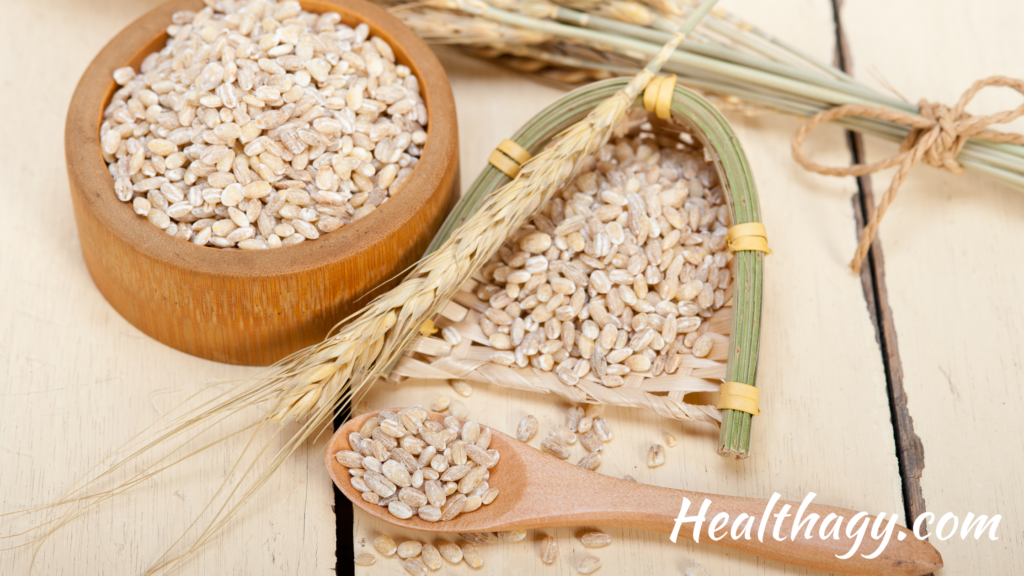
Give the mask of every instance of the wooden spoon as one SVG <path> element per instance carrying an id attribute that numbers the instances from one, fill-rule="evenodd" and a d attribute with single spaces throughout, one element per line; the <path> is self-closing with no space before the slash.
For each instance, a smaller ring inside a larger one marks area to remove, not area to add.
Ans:
<path id="1" fill-rule="evenodd" d="M 781 522 L 780 542 L 772 538 L 776 518 L 770 518 L 761 543 L 757 537 L 758 525 L 768 503 L 763 499 L 720 496 L 653 486 L 621 480 L 581 468 L 547 454 L 491 428 L 492 436 L 490 447 L 499 451 L 500 461 L 490 472 L 489 485 L 501 491 L 494 502 L 446 522 L 427 523 L 416 516 L 403 520 L 392 516 L 386 508 L 366 502 L 351 484 L 349 472 L 333 457 L 338 451 L 351 449 L 348 438 L 379 410 L 350 419 L 332 438 L 326 452 L 326 465 L 336 485 L 354 504 L 370 514 L 398 526 L 429 532 L 465 533 L 553 527 L 610 526 L 641 529 L 671 534 L 685 497 L 691 501 L 687 516 L 697 515 L 706 497 L 711 503 L 699 535 L 700 541 L 805 568 L 853 576 L 899 575 L 920 576 L 943 567 L 939 551 L 901 526 L 896 526 L 884 551 L 871 561 L 861 556 L 873 554 L 881 542 L 867 530 L 857 552 L 845 561 L 835 557 L 851 550 L 856 539 L 846 536 L 846 524 L 856 513 L 850 510 L 814 504 L 807 507 L 803 517 L 813 513 L 824 519 L 830 512 L 844 518 L 839 538 L 819 539 L 820 520 L 814 527 L 812 539 L 788 538 L 799 503 L 779 501 L 772 510 L 772 517 L 786 504 L 790 504 L 790 516 Z M 741 512 L 756 517 L 749 540 L 731 538 L 732 525 Z M 725 528 L 715 532 L 721 539 L 714 542 L 708 534 L 710 521 L 723 511 L 730 516 Z M 693 538 L 694 522 L 682 524 L 679 535 Z M 431 419 L 441 422 L 445 416 L 430 412 Z M 867 516 L 873 527 L 875 518 Z"/>

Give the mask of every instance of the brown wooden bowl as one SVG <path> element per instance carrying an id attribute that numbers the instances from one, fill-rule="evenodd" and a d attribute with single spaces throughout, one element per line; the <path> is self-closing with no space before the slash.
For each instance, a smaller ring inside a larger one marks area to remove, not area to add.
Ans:
<path id="1" fill-rule="evenodd" d="M 171 237 L 134 212 L 130 204 L 118 200 L 100 148 L 99 134 L 103 112 L 116 88 L 111 73 L 126 64 L 137 68 L 146 56 L 164 46 L 173 12 L 204 7 L 200 0 L 174 0 L 142 16 L 111 40 L 90 64 L 75 90 L 66 120 L 65 150 L 70 188 L 83 255 L 94 282 L 111 305 L 130 323 L 160 342 L 198 357 L 235 364 L 266 365 L 323 339 L 335 324 L 360 308 L 374 296 L 397 283 L 397 277 L 420 257 L 458 196 L 458 140 L 454 100 L 446 74 L 430 48 L 408 28 L 384 9 L 362 0 L 302 0 L 303 9 L 314 12 L 337 11 L 348 25 L 366 22 L 372 32 L 392 45 L 398 61 L 408 66 L 418 78 L 428 112 L 428 138 L 418 164 L 400 191 L 369 215 L 315 240 L 277 249 L 251 252 L 202 247 Z"/>

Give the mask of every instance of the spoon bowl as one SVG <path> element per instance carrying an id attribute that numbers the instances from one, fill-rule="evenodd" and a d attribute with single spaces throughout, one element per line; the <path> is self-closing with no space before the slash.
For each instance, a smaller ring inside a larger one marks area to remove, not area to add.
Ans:
<path id="1" fill-rule="evenodd" d="M 451 521 L 443 522 L 427 522 L 415 515 L 407 519 L 400 519 L 390 514 L 386 507 L 370 503 L 362 499 L 360 491 L 351 484 L 348 469 L 337 461 L 333 454 L 343 450 L 353 450 L 348 439 L 351 432 L 357 432 L 368 419 L 377 415 L 381 411 L 374 411 L 349 420 L 332 438 L 327 450 L 326 462 L 330 476 L 341 491 L 355 504 L 371 515 L 400 526 L 421 531 L 455 533 L 507 530 L 507 526 L 523 500 L 527 485 L 522 474 L 526 468 L 520 454 L 512 448 L 511 444 L 520 442 L 493 429 L 490 447 L 499 451 L 500 460 L 490 471 L 489 486 L 499 489 L 499 495 L 491 504 L 483 506 L 473 512 L 461 514 Z M 428 418 L 438 422 L 443 422 L 445 415 L 428 411 Z M 401 408 L 391 409 L 397 413 Z"/>
<path id="2" fill-rule="evenodd" d="M 811 538 L 786 536 L 793 534 L 793 513 L 802 506 L 797 502 L 777 501 L 772 509 L 763 540 L 757 537 L 758 524 L 769 504 L 767 500 L 714 495 L 641 484 L 618 479 L 572 465 L 491 428 L 491 447 L 500 453 L 499 462 L 491 469 L 488 484 L 501 492 L 492 503 L 444 522 L 427 522 L 415 516 L 402 520 L 390 514 L 386 508 L 363 500 L 359 491 L 351 485 L 349 470 L 335 459 L 336 452 L 351 449 L 348 436 L 381 411 L 374 411 L 352 418 L 335 433 L 326 450 L 326 465 L 335 484 L 361 510 L 391 524 L 426 532 L 465 533 L 555 527 L 590 526 L 615 526 L 672 534 L 685 499 L 690 503 L 685 516 L 696 516 L 706 500 L 710 502 L 698 534 L 700 541 L 810 569 L 853 576 L 905 575 L 922 576 L 943 567 L 939 551 L 902 526 L 896 526 L 883 551 L 873 559 L 863 558 L 882 546 L 882 539 L 867 529 L 856 553 L 847 559 L 838 559 L 856 544 L 856 535 L 848 537 L 845 528 L 837 538 L 819 539 L 816 525 Z M 821 520 L 832 514 L 851 521 L 856 511 L 810 503 L 804 510 L 804 517 L 816 513 Z M 751 539 L 732 537 L 733 522 L 742 514 L 755 517 Z M 788 504 L 791 515 L 778 522 L 782 541 L 774 539 L 775 513 Z M 714 539 L 708 531 L 713 519 L 724 512 L 729 522 L 716 530 Z M 694 538 L 694 521 L 682 525 L 677 535 Z M 428 411 L 428 417 L 441 423 L 446 416 Z M 875 518 L 866 517 L 873 526 Z"/>

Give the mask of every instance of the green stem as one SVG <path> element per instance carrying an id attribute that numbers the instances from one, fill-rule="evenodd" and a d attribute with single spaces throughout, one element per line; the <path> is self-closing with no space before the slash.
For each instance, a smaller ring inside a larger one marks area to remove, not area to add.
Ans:
<path id="1" fill-rule="evenodd" d="M 761 59 L 739 51 L 719 43 L 710 43 L 688 42 L 681 45 L 680 50 L 753 68 L 834 89 L 843 89 L 858 93 L 866 97 L 878 97 L 877 93 L 862 85 L 839 81 L 830 77 L 823 77 L 795 67 L 790 64 Z M 557 20 L 579 27 L 585 27 L 630 37 L 635 39 L 662 42 L 667 41 L 671 34 L 662 31 L 626 23 L 565 8 L 558 8 L 556 15 Z M 710 19 L 704 25 L 710 25 Z"/>
<path id="2" fill-rule="evenodd" d="M 731 79 L 774 88 L 791 94 L 818 99 L 834 105 L 851 103 L 906 108 L 906 103 L 874 93 L 858 95 L 852 94 L 846 86 L 836 89 L 774 74 L 684 51 L 677 51 L 671 55 L 670 61 L 718 74 Z M 598 46 L 612 47 L 628 57 L 644 61 L 661 51 L 660 45 L 636 39 L 529 17 L 488 6 L 480 6 L 459 2 L 459 9 L 465 12 L 507 24 L 550 34 L 557 37 L 574 39 Z"/>

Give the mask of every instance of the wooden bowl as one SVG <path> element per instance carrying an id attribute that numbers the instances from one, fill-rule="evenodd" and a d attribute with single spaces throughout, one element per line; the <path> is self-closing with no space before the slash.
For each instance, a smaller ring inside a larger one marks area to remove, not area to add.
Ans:
<path id="1" fill-rule="evenodd" d="M 83 256 L 94 282 L 111 305 L 134 326 L 160 342 L 198 357 L 234 364 L 267 365 L 323 339 L 334 325 L 398 282 L 398 276 L 420 257 L 458 196 L 458 141 L 454 101 L 446 74 L 431 49 L 408 28 L 381 8 L 362 0 L 302 0 L 303 9 L 314 12 L 337 11 L 349 26 L 364 22 L 393 48 L 399 62 L 408 66 L 418 78 L 429 116 L 428 137 L 419 164 L 399 192 L 369 215 L 315 240 L 273 250 L 253 251 L 223 250 L 176 240 L 134 213 L 130 204 L 118 200 L 100 148 L 99 133 L 104 109 L 117 87 L 111 77 L 114 70 L 127 64 L 137 68 L 147 55 L 164 47 L 173 12 L 204 7 L 200 0 L 173 0 L 141 17 L 116 36 L 91 63 L 76 88 L 66 119 L 65 150 L 70 187 Z"/>

